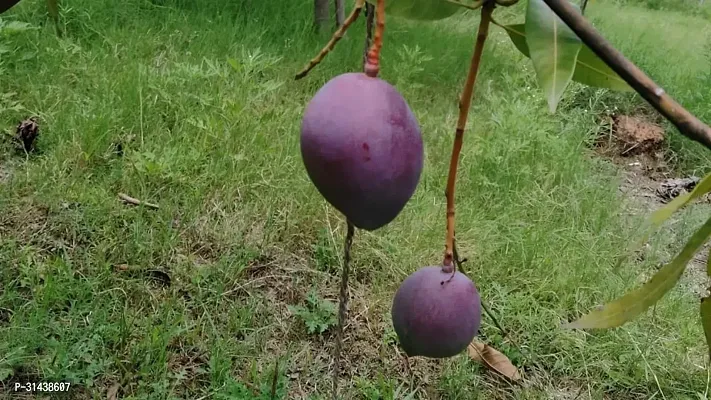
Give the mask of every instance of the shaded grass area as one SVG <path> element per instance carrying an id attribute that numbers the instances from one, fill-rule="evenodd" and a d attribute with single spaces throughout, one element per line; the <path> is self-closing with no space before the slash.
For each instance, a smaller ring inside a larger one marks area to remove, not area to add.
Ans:
<path id="1" fill-rule="evenodd" d="M 0 182 L 0 372 L 3 382 L 38 380 L 73 382 L 70 398 L 96 398 L 118 383 L 122 398 L 269 398 L 276 359 L 279 398 L 328 398 L 333 333 L 309 334 L 304 321 L 313 318 L 329 326 L 328 316 L 297 317 L 289 306 L 305 306 L 312 291 L 325 311 L 336 298 L 344 222 L 321 198 L 308 180 L 299 158 L 298 133 L 301 110 L 317 88 L 337 73 L 360 69 L 364 32 L 359 23 L 307 79 L 296 82 L 292 77 L 326 41 L 310 34 L 310 2 L 243 1 L 239 2 L 139 1 L 78 1 L 63 10 L 65 37 L 56 38 L 41 1 L 26 0 L 4 18 L 32 23 L 37 29 L 11 36 L 2 44 L 11 50 L 1 56 L 0 124 L 8 130 L 27 115 L 38 115 L 41 127 L 40 153 L 25 158 L 4 142 L 0 165 L 10 176 Z M 558 325 L 633 287 L 662 260 L 674 253 L 704 215 L 697 210 L 673 221 L 643 262 L 613 269 L 636 220 L 627 219 L 617 191 L 617 171 L 608 163 L 591 156 L 585 144 L 598 129 L 598 114 L 611 107 L 640 107 L 638 98 L 573 86 L 554 117 L 537 91 L 532 68 L 497 29 L 487 47 L 462 155 L 458 188 L 458 245 L 482 294 L 510 333 L 507 339 L 485 318 L 480 337 L 510 356 L 528 377 L 523 385 L 506 384 L 462 356 L 442 361 L 415 360 L 407 373 L 390 324 L 389 304 L 399 282 L 416 268 L 440 262 L 444 238 L 444 186 L 457 110 L 457 98 L 474 42 L 475 18 L 466 14 L 443 23 L 419 26 L 391 17 L 387 30 L 381 74 L 404 94 L 421 123 L 426 147 L 425 171 L 413 199 L 393 224 L 375 232 L 356 233 L 350 325 L 346 329 L 346 373 L 342 380 L 348 398 L 400 398 L 407 392 L 418 398 L 472 399 L 510 398 L 541 399 L 564 392 L 591 398 L 646 398 L 661 391 L 669 398 L 697 398 L 706 388 L 703 335 L 697 320 L 697 299 L 680 289 L 671 293 L 648 315 L 617 330 L 588 333 L 562 331 Z M 699 43 L 653 42 L 701 27 L 678 16 L 593 3 L 588 12 L 619 47 L 706 121 L 709 86 L 690 79 L 707 69 Z M 698 169 L 706 170 L 703 153 L 679 138 L 671 144 Z M 116 199 L 118 191 L 160 205 L 158 210 L 126 206 Z M 613 20 L 636 16 L 636 31 Z M 666 68 L 670 58 L 690 60 L 676 69 Z M 503 11 L 500 20 L 515 19 L 519 8 Z"/>

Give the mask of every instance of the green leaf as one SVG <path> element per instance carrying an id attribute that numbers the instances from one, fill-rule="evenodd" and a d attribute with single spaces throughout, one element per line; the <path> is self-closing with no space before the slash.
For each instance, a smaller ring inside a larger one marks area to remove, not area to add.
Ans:
<path id="1" fill-rule="evenodd" d="M 665 221 L 675 212 L 685 206 L 690 202 L 711 191 L 711 173 L 709 173 L 697 184 L 691 192 L 680 195 L 663 207 L 653 213 L 649 219 L 649 222 L 654 226 L 658 227 Z"/>
<path id="2" fill-rule="evenodd" d="M 578 55 L 573 75 L 572 80 L 589 86 L 610 89 L 620 91 L 634 91 L 628 84 L 587 46 L 583 44 Z M 525 24 L 514 24 L 512 25 L 498 25 L 505 30 L 515 47 L 525 56 L 531 58 L 526 41 Z"/>
<path id="3" fill-rule="evenodd" d="M 620 298 L 609 303 L 598 310 L 593 311 L 573 322 L 562 326 L 568 329 L 601 329 L 617 327 L 631 320 L 646 310 L 666 294 L 676 283 L 684 271 L 687 264 L 708 239 L 711 234 L 711 218 L 709 218 L 702 227 L 695 232 L 678 255 L 672 261 L 665 265 L 643 286 L 624 295 Z"/>
<path id="4" fill-rule="evenodd" d="M 617 268 L 626 260 L 629 254 L 642 247 L 648 241 L 651 234 L 656 230 L 677 211 L 696 199 L 711 191 L 711 173 L 709 173 L 697 184 L 691 192 L 680 195 L 663 207 L 653 212 L 643 225 L 643 228 L 647 230 L 641 239 L 633 244 L 623 256 L 621 256 L 617 263 Z"/>
<path id="5" fill-rule="evenodd" d="M 525 38 L 536 73 L 537 80 L 547 99 L 550 111 L 554 113 L 565 89 L 572 78 L 579 52 L 582 47 L 582 42 L 572 30 L 541 0 L 529 0 L 527 8 L 525 27 L 526 34 Z"/>
<path id="6" fill-rule="evenodd" d="M 703 297 L 701 301 L 700 306 L 700 312 L 702 324 L 705 335 L 707 346 L 709 349 L 709 355 L 711 358 L 711 298 L 707 297 Z"/>
<path id="7" fill-rule="evenodd" d="M 497 25 L 504 29 L 515 46 L 525 57 L 530 58 L 530 54 L 526 40 L 525 25 L 523 24 L 514 24 L 510 25 Z"/>
<path id="8" fill-rule="evenodd" d="M 578 56 L 578 62 L 573 76 L 573 80 L 589 86 L 607 88 L 620 91 L 634 91 L 634 89 L 626 82 L 588 47 L 584 44 Z"/>
<path id="9" fill-rule="evenodd" d="M 461 6 L 442 0 L 386 0 L 385 5 L 386 13 L 412 20 L 431 21 L 444 19 L 450 17 L 462 9 Z M 375 5 L 377 0 L 365 0 L 369 3 Z"/>

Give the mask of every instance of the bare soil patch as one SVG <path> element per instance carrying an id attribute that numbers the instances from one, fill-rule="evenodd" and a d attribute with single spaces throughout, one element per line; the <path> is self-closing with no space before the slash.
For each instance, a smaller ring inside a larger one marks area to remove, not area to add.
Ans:
<path id="1" fill-rule="evenodd" d="M 691 191 L 701 179 L 695 176 L 678 176 L 670 162 L 665 156 L 665 142 L 664 129 L 651 117 L 643 114 L 633 115 L 614 115 L 609 118 L 609 133 L 598 137 L 595 143 L 595 152 L 620 167 L 623 173 L 620 189 L 627 199 L 628 211 L 630 215 L 648 215 L 680 195 Z M 685 275 L 682 279 L 682 284 L 695 294 L 701 296 L 705 294 L 711 282 L 706 275 L 706 262 L 709 252 L 708 243 L 695 256 L 689 264 Z M 707 194 L 699 201 L 708 203 L 711 197 Z"/>

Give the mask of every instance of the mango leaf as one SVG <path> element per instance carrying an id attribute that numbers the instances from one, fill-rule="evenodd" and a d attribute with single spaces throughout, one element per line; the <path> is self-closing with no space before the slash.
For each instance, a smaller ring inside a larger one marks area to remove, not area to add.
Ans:
<path id="1" fill-rule="evenodd" d="M 13 7 L 15 4 L 19 3 L 20 0 L 4 0 L 0 2 L 0 14 L 1 14 Z"/>
<path id="2" fill-rule="evenodd" d="M 573 74 L 572 80 L 589 86 L 610 89 L 620 91 L 633 91 L 633 88 L 626 83 L 621 77 L 606 64 L 587 46 L 583 44 L 578 56 Z M 502 25 L 496 24 L 505 30 L 514 46 L 525 56 L 531 58 L 526 41 L 525 24 Z"/>
<path id="3" fill-rule="evenodd" d="M 620 257 L 617 263 L 617 268 L 626 260 L 629 254 L 642 247 L 648 241 L 651 234 L 657 229 L 677 211 L 696 199 L 711 191 L 711 173 L 709 173 L 697 184 L 691 192 L 682 194 L 677 197 L 663 207 L 653 212 L 643 225 L 646 232 L 641 239 L 633 244 L 624 255 Z"/>
<path id="4" fill-rule="evenodd" d="M 701 299 L 700 307 L 700 311 L 703 329 L 704 330 L 706 342 L 709 349 L 709 356 L 711 357 L 711 297 L 705 297 Z"/>
<path id="5" fill-rule="evenodd" d="M 530 58 L 530 54 L 526 40 L 525 25 L 523 24 L 516 24 L 506 25 L 496 24 L 505 30 L 509 37 L 511 41 L 515 46 L 525 57 Z"/>
<path id="6" fill-rule="evenodd" d="M 678 255 L 672 261 L 665 265 L 644 285 L 607 304 L 600 309 L 593 311 L 573 322 L 563 325 L 563 328 L 572 329 L 601 329 L 617 327 L 633 319 L 659 300 L 674 286 L 684 271 L 687 264 L 708 239 L 711 234 L 711 218 L 709 218 L 702 227 L 695 232 Z"/>
<path id="7" fill-rule="evenodd" d="M 590 86 L 595 87 L 606 88 L 619 91 L 634 91 L 634 89 L 626 82 L 587 46 L 583 44 L 578 56 L 578 60 L 573 77 L 574 81 Z"/>
<path id="8" fill-rule="evenodd" d="M 431 21 L 444 19 L 450 17 L 462 9 L 461 6 L 442 0 L 386 0 L 385 5 L 386 13 L 392 15 L 402 17 L 407 19 L 425 21 Z M 369 3 L 375 5 L 377 0 L 365 0 Z"/>
<path id="9" fill-rule="evenodd" d="M 541 0 L 529 0 L 526 13 L 525 30 L 525 38 L 534 67 L 538 83 L 544 93 L 549 105 L 550 111 L 554 113 L 565 89 L 572 78 L 579 52 L 582 47 L 582 42 L 572 30 Z"/>
<path id="10" fill-rule="evenodd" d="M 707 345 L 709 352 L 709 356 L 711 359 L 711 297 L 703 297 L 700 303 L 700 311 L 701 319 Z M 711 252 L 707 258 L 707 276 L 711 278 Z"/>

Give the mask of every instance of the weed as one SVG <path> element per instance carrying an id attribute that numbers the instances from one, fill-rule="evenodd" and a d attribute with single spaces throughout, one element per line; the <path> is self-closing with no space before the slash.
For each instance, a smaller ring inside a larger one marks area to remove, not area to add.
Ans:
<path id="1" fill-rule="evenodd" d="M 319 297 L 317 292 L 313 290 L 306 296 L 306 306 L 290 306 L 289 310 L 304 323 L 309 334 L 322 334 L 337 323 L 336 306 L 333 302 Z"/>

